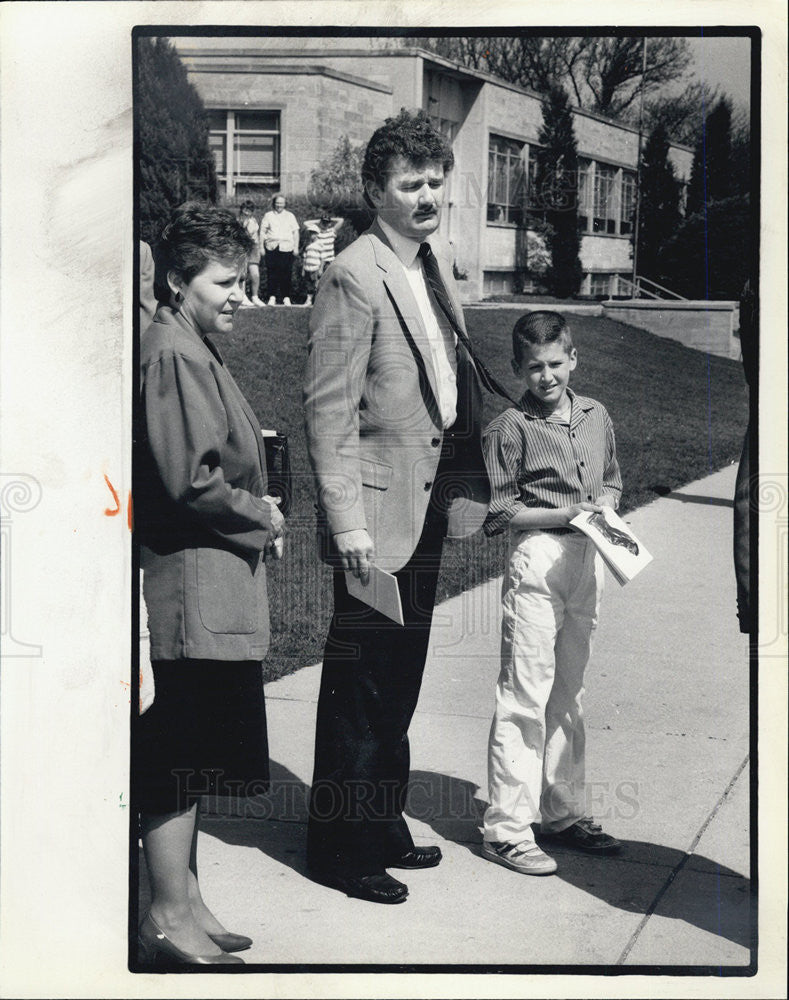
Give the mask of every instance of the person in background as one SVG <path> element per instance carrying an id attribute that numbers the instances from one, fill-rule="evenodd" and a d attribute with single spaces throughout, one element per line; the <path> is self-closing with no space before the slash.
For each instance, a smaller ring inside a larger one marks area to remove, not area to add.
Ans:
<path id="1" fill-rule="evenodd" d="M 322 265 L 321 273 L 335 259 L 335 245 L 336 235 L 345 220 L 341 217 L 333 217 L 328 210 L 324 210 L 319 219 L 309 220 L 304 223 L 305 228 L 315 232 L 318 238 L 318 249 Z"/>
<path id="2" fill-rule="evenodd" d="M 262 307 L 266 304 L 259 297 L 260 274 L 259 265 L 260 256 L 259 225 L 254 215 L 255 206 L 251 200 L 246 200 L 241 203 L 239 211 L 241 220 L 245 230 L 253 241 L 254 245 L 249 257 L 248 268 L 248 279 L 251 293 L 249 298 L 245 295 L 242 307 L 249 307 L 253 306 Z"/>
<path id="3" fill-rule="evenodd" d="M 307 230 L 302 255 L 302 269 L 307 287 L 307 294 L 304 306 L 311 306 L 323 268 L 320 251 L 318 234 L 313 230 Z"/>
<path id="4" fill-rule="evenodd" d="M 299 224 L 292 212 L 286 210 L 286 198 L 277 194 L 272 200 L 272 209 L 264 214 L 262 221 L 262 230 L 268 279 L 268 305 L 275 305 L 279 299 L 285 305 L 291 305 L 292 283 L 292 268 L 295 254 L 298 250 L 299 240 Z"/>
<path id="5" fill-rule="evenodd" d="M 189 202 L 176 210 L 155 248 L 158 309 L 140 342 L 140 399 L 135 421 L 134 462 L 134 536 L 139 545 L 154 684 L 132 725 L 132 807 L 138 812 L 152 898 L 138 931 L 142 959 L 183 965 L 244 964 L 234 953 L 252 945 L 249 937 L 228 932 L 201 897 L 197 864 L 198 809 L 201 795 L 255 795 L 267 789 L 269 770 L 266 718 L 261 663 L 270 643 L 265 558 L 281 556 L 284 519 L 267 490 L 265 451 L 259 423 L 222 361 L 213 338 L 230 332 L 243 297 L 251 238 L 233 212 Z"/>
<path id="6" fill-rule="evenodd" d="M 596 400 L 573 394 L 567 385 L 578 360 L 569 329 L 561 314 L 545 310 L 525 314 L 514 325 L 512 369 L 526 384 L 519 406 L 502 411 L 486 429 L 482 440 L 493 493 L 484 531 L 489 535 L 509 531 L 509 554 L 503 582 L 501 661 L 488 753 L 489 803 L 483 819 L 483 857 L 523 874 L 547 875 L 557 871 L 556 862 L 537 845 L 531 828 L 539 813 L 543 840 L 599 855 L 615 853 L 621 845 L 585 815 L 585 736 L 582 701 L 585 670 L 591 651 L 603 588 L 603 562 L 592 541 L 569 524 L 582 511 L 601 512 L 603 504 L 616 509 L 622 490 L 612 422 L 605 408 Z"/>

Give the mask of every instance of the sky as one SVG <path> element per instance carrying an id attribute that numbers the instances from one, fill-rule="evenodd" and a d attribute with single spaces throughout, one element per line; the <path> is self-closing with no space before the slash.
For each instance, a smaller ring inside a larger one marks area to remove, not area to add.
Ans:
<path id="1" fill-rule="evenodd" d="M 696 76 L 712 85 L 716 85 L 732 99 L 735 105 L 747 108 L 750 100 L 750 48 L 751 42 L 750 38 L 714 37 L 687 39 L 694 60 L 688 70 L 694 70 Z"/>

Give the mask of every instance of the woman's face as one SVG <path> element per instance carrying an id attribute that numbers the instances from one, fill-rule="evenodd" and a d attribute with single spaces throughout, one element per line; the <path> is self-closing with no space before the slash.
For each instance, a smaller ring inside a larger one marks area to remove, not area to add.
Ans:
<path id="1" fill-rule="evenodd" d="M 183 297 L 179 310 L 197 329 L 201 334 L 226 333 L 232 330 L 235 314 L 243 300 L 247 263 L 244 259 L 237 261 L 227 261 L 211 260 L 189 283 L 179 286 Z"/>
<path id="2" fill-rule="evenodd" d="M 285 198 L 280 196 L 274 199 L 274 208 L 277 213 L 281 212 L 285 209 L 286 202 Z"/>

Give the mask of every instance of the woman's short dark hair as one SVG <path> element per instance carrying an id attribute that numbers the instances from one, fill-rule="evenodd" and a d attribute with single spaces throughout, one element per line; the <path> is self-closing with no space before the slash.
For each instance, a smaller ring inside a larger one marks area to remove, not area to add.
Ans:
<path id="1" fill-rule="evenodd" d="M 445 173 L 451 170 L 454 164 L 454 158 L 450 144 L 443 134 L 434 127 L 423 109 L 413 113 L 402 107 L 399 116 L 385 119 L 385 123 L 375 131 L 366 148 L 361 172 L 365 199 L 368 205 L 374 207 L 366 189 L 371 182 L 383 190 L 386 184 L 386 177 L 392 160 L 399 156 L 419 167 L 429 162 L 441 162 Z"/>
<path id="2" fill-rule="evenodd" d="M 174 272 L 187 284 L 213 260 L 225 262 L 235 261 L 250 254 L 254 248 L 254 242 L 244 228 L 238 217 L 228 210 L 200 202 L 188 202 L 175 209 L 170 220 L 163 230 L 153 250 L 156 267 L 154 290 L 157 300 L 167 302 L 171 296 L 167 278 L 169 272 Z"/>

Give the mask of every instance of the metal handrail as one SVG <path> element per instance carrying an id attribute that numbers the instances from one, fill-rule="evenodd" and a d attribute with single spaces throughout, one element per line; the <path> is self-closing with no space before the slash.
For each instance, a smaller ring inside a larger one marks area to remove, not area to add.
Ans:
<path id="1" fill-rule="evenodd" d="M 687 301 L 686 297 L 680 295 L 649 279 L 643 277 L 637 274 L 635 283 L 629 279 L 620 277 L 620 283 L 630 287 L 632 296 L 636 298 L 644 297 L 658 300 L 667 297 L 676 300 Z M 644 286 L 650 286 L 658 291 L 653 291 L 649 288 Z"/>

